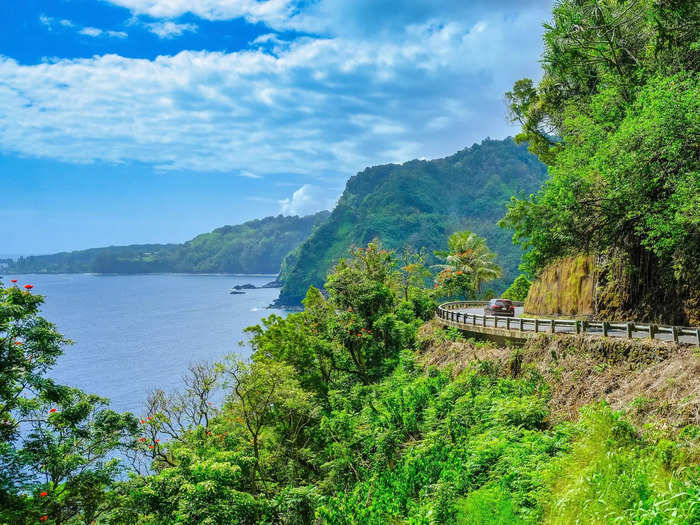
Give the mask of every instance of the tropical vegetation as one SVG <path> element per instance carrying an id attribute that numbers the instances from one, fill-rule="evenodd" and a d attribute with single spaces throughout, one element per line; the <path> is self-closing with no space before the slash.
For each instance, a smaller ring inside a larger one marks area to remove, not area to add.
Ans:
<path id="1" fill-rule="evenodd" d="M 523 251 L 511 242 L 512 232 L 497 228 L 496 223 L 502 217 L 505 205 L 512 195 L 527 195 L 538 190 L 546 177 L 545 168 L 525 147 L 516 145 L 512 139 L 498 140 L 487 139 L 448 157 L 429 161 L 417 160 L 368 168 L 348 180 L 345 190 L 328 220 L 311 234 L 309 238 L 285 258 L 279 278 L 284 284 L 280 294 L 279 305 L 300 305 L 309 286 L 322 287 L 327 273 L 351 246 L 364 246 L 377 237 L 389 249 L 399 252 L 409 245 L 415 251 L 424 250 L 424 263 L 429 267 L 440 262 L 432 252 L 444 249 L 445 240 L 456 231 L 469 230 L 483 237 L 497 256 L 504 275 L 492 282 L 491 286 L 498 291 L 504 290 L 519 273 L 518 269 Z"/>
<path id="2" fill-rule="evenodd" d="M 543 77 L 537 84 L 528 79 L 519 80 L 507 95 L 512 117 L 523 126 L 516 140 L 525 143 L 549 168 L 549 177 L 540 192 L 527 198 L 513 197 L 502 225 L 515 229 L 515 240 L 527 249 L 524 268 L 534 275 L 559 257 L 580 253 L 594 253 L 605 267 L 600 279 L 599 312 L 604 315 L 626 315 L 681 324 L 700 321 L 700 174 L 700 117 L 700 3 L 687 0 L 563 0 L 555 4 L 552 20 L 544 29 Z"/>
<path id="3" fill-rule="evenodd" d="M 251 354 L 246 361 L 232 355 L 221 362 L 192 365 L 182 392 L 153 391 L 142 416 L 114 413 L 98 397 L 54 384 L 46 375 L 68 341 L 36 313 L 42 298 L 16 286 L 1 289 L 0 316 L 2 450 L 0 523 L 208 524 L 303 523 L 578 523 L 583 515 L 588 523 L 696 523 L 700 518 L 700 428 L 689 416 L 672 425 L 648 422 L 645 431 L 631 424 L 626 413 L 613 410 L 604 402 L 588 405 L 574 421 L 552 412 L 554 382 L 563 369 L 542 372 L 523 362 L 523 351 L 467 341 L 457 332 L 428 329 L 440 291 L 421 285 L 420 254 L 408 254 L 416 271 L 375 241 L 338 262 L 324 284 L 328 298 L 311 286 L 304 301 L 305 311 L 282 317 L 273 315 L 249 329 Z M 427 358 L 453 342 L 459 345 L 460 354 L 440 367 L 428 365 Z M 463 241 L 472 235 L 466 232 L 454 238 Z M 565 351 L 575 354 L 575 339 Z M 646 406 L 652 401 L 640 398 L 638 407 Z"/>
<path id="4" fill-rule="evenodd" d="M 3 270 L 8 273 L 120 273 L 124 274 L 176 272 L 181 273 L 249 273 L 274 274 L 278 272 L 283 258 L 311 234 L 314 228 L 325 221 L 330 214 L 326 211 L 304 217 L 288 216 L 266 217 L 234 226 L 224 226 L 206 234 L 202 234 L 182 244 L 114 246 L 47 255 L 22 257 L 10 262 Z"/>
<path id="5" fill-rule="evenodd" d="M 485 240 L 469 230 L 452 234 L 448 239 L 448 251 L 436 251 L 434 255 L 445 262 L 434 266 L 440 270 L 436 278 L 436 288 L 442 287 L 448 296 L 461 296 L 465 298 L 476 298 L 481 296 L 481 284 L 502 277 L 502 270 L 495 262 L 497 255 L 489 250 Z"/>

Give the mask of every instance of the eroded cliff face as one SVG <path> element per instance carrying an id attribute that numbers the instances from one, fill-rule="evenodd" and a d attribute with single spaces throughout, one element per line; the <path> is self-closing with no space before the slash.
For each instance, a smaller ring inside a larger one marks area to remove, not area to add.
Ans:
<path id="1" fill-rule="evenodd" d="M 697 274 L 679 281 L 675 277 L 673 269 L 663 268 L 652 254 L 644 250 L 630 254 L 618 249 L 597 256 L 589 255 L 579 255 L 561 259 L 548 266 L 533 283 L 525 303 L 525 314 L 534 315 L 605 319 L 611 321 L 636 321 L 689 326 L 697 326 L 700 322 L 700 285 L 693 284 L 700 279 Z M 696 267 L 687 271 L 698 273 Z"/>
<path id="2" fill-rule="evenodd" d="M 563 259 L 547 267 L 533 283 L 526 300 L 524 309 L 525 314 L 536 315 L 555 315 L 577 317 L 594 317 L 595 311 L 596 265 L 594 255 L 580 255 Z"/>

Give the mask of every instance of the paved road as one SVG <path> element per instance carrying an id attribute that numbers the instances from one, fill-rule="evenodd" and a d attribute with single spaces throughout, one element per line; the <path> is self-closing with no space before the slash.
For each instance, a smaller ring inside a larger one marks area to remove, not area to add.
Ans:
<path id="1" fill-rule="evenodd" d="M 475 307 L 456 310 L 454 312 L 484 315 L 484 307 Z M 607 333 L 611 337 L 616 337 L 627 338 L 626 330 L 611 330 Z M 697 344 L 695 336 L 680 336 L 679 342 L 691 344 Z M 557 333 L 575 333 L 575 326 L 565 327 L 557 326 Z M 672 341 L 672 334 L 657 333 L 654 340 Z M 535 332 L 535 323 L 531 321 L 523 323 L 523 330 Z M 633 336 L 640 339 L 648 337 L 648 331 L 633 331 Z M 523 316 L 523 307 L 516 307 L 515 312 L 515 318 Z M 506 328 L 506 322 L 504 317 L 498 320 L 498 328 Z M 549 327 L 540 323 L 539 332 L 545 332 L 549 331 Z M 589 328 L 586 333 L 601 333 L 602 329 Z M 494 327 L 494 320 L 487 320 L 486 326 Z M 512 321 L 510 326 L 517 326 Z"/>

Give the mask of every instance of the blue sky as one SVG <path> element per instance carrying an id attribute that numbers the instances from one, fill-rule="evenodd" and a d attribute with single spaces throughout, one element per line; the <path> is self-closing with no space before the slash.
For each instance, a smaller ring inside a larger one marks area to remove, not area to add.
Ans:
<path id="1" fill-rule="evenodd" d="M 517 131 L 506 121 L 503 94 L 519 77 L 539 77 L 542 24 L 549 15 L 552 0 L 409 0 L 25 0 L 0 3 L 0 189 L 2 193 L 0 254 L 31 254 L 128 243 L 179 242 L 216 227 L 273 214 L 304 214 L 332 207 L 348 178 L 367 165 L 446 156 L 485 137 L 503 138 Z"/>

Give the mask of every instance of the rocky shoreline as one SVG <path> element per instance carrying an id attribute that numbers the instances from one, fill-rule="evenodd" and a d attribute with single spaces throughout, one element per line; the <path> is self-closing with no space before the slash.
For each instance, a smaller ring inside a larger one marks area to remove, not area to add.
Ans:
<path id="1" fill-rule="evenodd" d="M 243 290 L 263 289 L 270 288 L 281 288 L 282 284 L 279 280 L 275 280 L 258 287 L 249 283 L 234 286 L 229 293 L 233 295 L 238 295 L 247 293 Z"/>

